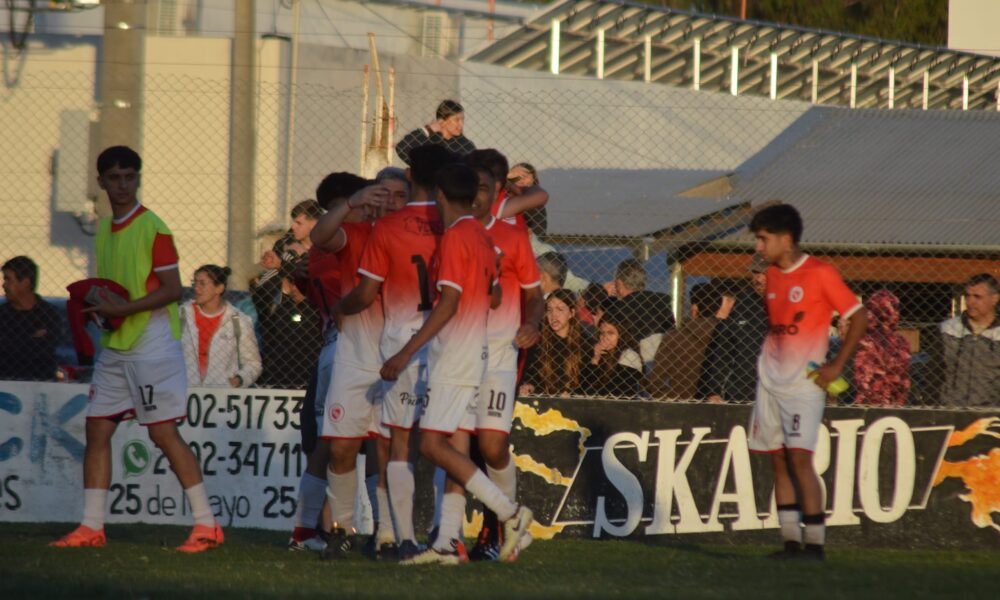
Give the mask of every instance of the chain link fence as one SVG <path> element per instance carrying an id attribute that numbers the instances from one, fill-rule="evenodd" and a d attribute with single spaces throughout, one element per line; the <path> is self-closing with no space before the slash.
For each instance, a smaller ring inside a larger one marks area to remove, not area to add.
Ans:
<path id="1" fill-rule="evenodd" d="M 394 139 L 432 120 L 436 103 L 452 96 L 466 107 L 466 134 L 479 148 L 497 148 L 514 164 L 530 162 L 549 197 L 546 226 L 530 233 L 547 300 L 540 344 L 523 354 L 521 393 L 681 401 L 750 402 L 756 387 L 756 360 L 768 328 L 753 237 L 745 228 L 756 209 L 781 201 L 797 205 L 805 218 L 804 250 L 835 265 L 869 312 L 869 332 L 844 375 L 850 387 L 829 402 L 896 406 L 993 405 L 1000 403 L 1000 327 L 995 318 L 997 295 L 995 278 L 1000 271 L 995 169 L 988 163 L 1000 148 L 1000 120 L 992 113 L 849 110 L 624 82 L 557 78 L 484 67 L 460 81 L 424 83 L 420 72 L 396 72 Z M 24 75 L 0 92 L 0 124 L 9 137 L 0 162 L 3 261 L 26 255 L 38 266 L 37 291 L 55 310 L 27 310 L 16 285 L 30 269 L 4 267 L 6 302 L 0 327 L 0 378 L 87 381 L 89 371 L 77 356 L 65 317 L 66 284 L 94 274 L 94 88 L 93 76 L 50 71 Z M 173 228 L 184 285 L 196 283 L 201 265 L 225 266 L 228 244 L 230 81 L 176 73 L 146 76 L 142 108 L 143 201 Z M 292 207 L 311 197 L 325 174 L 358 170 L 372 131 L 362 125 L 363 88 L 354 86 L 261 81 L 257 93 L 254 218 L 258 263 L 270 251 L 291 260 L 309 241 L 290 227 Z M 252 281 L 230 281 L 224 299 L 234 310 L 219 320 L 220 304 L 186 287 L 185 338 L 187 360 L 198 362 L 197 323 L 217 319 L 207 363 L 188 367 L 205 384 L 231 385 L 238 372 L 243 386 L 304 388 L 322 345 L 321 312 L 296 285 L 293 271 L 262 265 Z M 831 353 L 839 346 L 845 324 L 835 321 L 829 333 Z"/>

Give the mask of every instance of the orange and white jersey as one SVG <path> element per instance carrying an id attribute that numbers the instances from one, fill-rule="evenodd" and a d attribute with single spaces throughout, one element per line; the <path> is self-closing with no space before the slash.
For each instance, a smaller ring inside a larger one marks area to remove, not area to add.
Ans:
<path id="1" fill-rule="evenodd" d="M 439 291 L 446 286 L 456 289 L 460 294 L 457 311 L 432 341 L 428 352 L 429 384 L 442 383 L 458 385 L 479 386 L 484 376 L 488 357 L 487 340 L 487 321 L 491 303 L 492 287 L 496 279 L 496 255 L 491 241 L 483 225 L 470 216 L 463 216 L 455 221 L 445 232 L 439 248 L 436 286 Z"/>
<path id="2" fill-rule="evenodd" d="M 772 266 L 767 269 L 766 304 L 769 321 L 769 331 L 764 343 L 759 364 L 761 381 L 767 387 L 791 387 L 807 380 L 806 368 L 810 360 L 823 365 L 828 349 L 830 328 L 834 312 L 846 319 L 862 307 L 856 296 L 846 285 L 835 267 L 805 254 L 794 266 L 787 270 Z"/>
<path id="3" fill-rule="evenodd" d="M 494 245 L 495 250 L 500 256 L 499 284 L 502 290 L 502 304 L 490 312 L 488 318 L 489 362 L 490 370 L 516 370 L 517 353 L 514 344 L 514 339 L 522 322 L 522 313 L 521 290 L 540 286 L 540 273 L 531 246 L 527 230 L 493 218 L 485 228 Z"/>
<path id="4" fill-rule="evenodd" d="M 383 362 L 379 349 L 379 340 L 382 333 L 384 320 L 380 295 L 370 306 L 360 313 L 343 317 L 334 362 L 372 371 L 378 371 Z M 360 222 L 358 223 L 344 223 L 341 227 L 346 239 L 344 246 L 336 253 L 343 275 L 340 280 L 341 296 L 345 296 L 361 281 L 358 272 L 362 255 L 372 231 L 372 223 Z"/>
<path id="5" fill-rule="evenodd" d="M 375 223 L 361 257 L 358 274 L 382 282 L 381 291 L 384 320 L 380 342 L 380 350 L 383 358 L 394 356 L 421 327 L 433 306 L 432 280 L 428 270 L 441 238 L 442 225 L 437 207 L 433 202 L 409 203 L 399 211 L 381 218 Z"/>

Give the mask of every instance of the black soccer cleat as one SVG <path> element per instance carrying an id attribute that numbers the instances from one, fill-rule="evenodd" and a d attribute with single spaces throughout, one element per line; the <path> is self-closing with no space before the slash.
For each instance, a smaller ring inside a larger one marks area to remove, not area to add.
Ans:
<path id="1" fill-rule="evenodd" d="M 479 532 L 476 543 L 468 553 L 469 561 L 494 561 L 498 560 L 499 554 L 499 543 L 496 533 L 496 529 L 484 525 Z"/>
<path id="2" fill-rule="evenodd" d="M 800 553 L 798 558 L 803 560 L 820 561 L 825 561 L 825 553 L 824 546 L 820 544 L 805 544 L 804 548 Z"/>
<path id="3" fill-rule="evenodd" d="M 397 560 L 401 562 L 404 561 L 411 560 L 423 550 L 412 540 L 405 540 L 399 544 L 397 550 Z"/>
<path id="4" fill-rule="evenodd" d="M 321 552 L 320 559 L 326 561 L 344 559 L 353 547 L 353 536 L 349 535 L 345 529 L 340 527 L 334 527 L 330 532 L 325 549 Z"/>
<path id="5" fill-rule="evenodd" d="M 783 549 L 767 555 L 767 558 L 777 560 L 786 560 L 799 558 L 803 551 L 800 543 L 795 541 L 785 540 Z"/>

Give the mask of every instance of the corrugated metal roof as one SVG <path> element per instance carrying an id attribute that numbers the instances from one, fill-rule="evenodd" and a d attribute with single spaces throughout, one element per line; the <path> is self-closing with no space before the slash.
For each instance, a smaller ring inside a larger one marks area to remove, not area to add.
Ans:
<path id="1" fill-rule="evenodd" d="M 717 211 L 723 210 L 738 204 L 736 200 L 677 197 L 678 194 L 694 186 L 724 174 L 720 171 L 686 170 L 548 169 L 540 173 L 540 180 L 550 195 L 548 209 L 548 232 L 555 235 L 608 236 L 641 237 L 684 224 Z"/>
<path id="2" fill-rule="evenodd" d="M 756 204 L 776 198 L 799 207 L 805 223 L 804 243 L 978 246 L 1000 246 L 1000 169 L 996 165 L 1000 152 L 1000 115 L 990 112 L 854 110 L 831 108 L 814 108 L 789 130 L 795 134 L 775 141 L 781 148 L 767 148 L 736 171 L 732 196 Z"/>

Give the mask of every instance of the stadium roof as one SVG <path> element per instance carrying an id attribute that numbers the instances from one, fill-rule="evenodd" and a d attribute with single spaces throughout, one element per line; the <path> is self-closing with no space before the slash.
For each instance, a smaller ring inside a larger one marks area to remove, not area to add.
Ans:
<path id="1" fill-rule="evenodd" d="M 704 182 L 725 175 L 723 171 L 705 171 L 658 169 L 638 170 L 613 169 L 548 169 L 540 173 L 540 178 L 553 200 L 547 205 L 549 236 L 641 237 L 668 234 L 675 228 L 693 224 L 713 214 L 723 215 L 740 204 L 738 200 L 682 197 L 683 192 Z"/>
<path id="2" fill-rule="evenodd" d="M 738 169 L 732 180 L 731 197 L 757 205 L 775 198 L 794 205 L 802 212 L 805 224 L 804 243 L 888 246 L 950 247 L 954 249 L 992 247 L 994 252 L 1000 244 L 1000 171 L 995 164 L 1000 152 L 1000 115 L 988 112 L 853 110 L 818 106 L 802 116 L 799 123 Z M 730 239 L 750 241 L 746 231 Z"/>
<path id="3" fill-rule="evenodd" d="M 706 90 L 731 91 L 732 63 L 737 64 L 739 94 L 771 95 L 771 54 L 776 56 L 778 75 L 774 97 L 808 100 L 818 103 L 860 107 L 888 107 L 891 94 L 894 107 L 996 109 L 1000 79 L 1000 58 L 855 35 L 739 19 L 621 1 L 593 0 L 569 0 L 560 2 L 510 34 L 471 56 L 471 60 L 537 70 L 550 70 L 553 21 L 559 23 L 558 72 L 618 79 L 651 81 Z M 603 73 L 599 73 L 597 57 L 603 54 Z"/>

